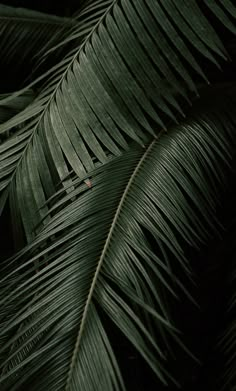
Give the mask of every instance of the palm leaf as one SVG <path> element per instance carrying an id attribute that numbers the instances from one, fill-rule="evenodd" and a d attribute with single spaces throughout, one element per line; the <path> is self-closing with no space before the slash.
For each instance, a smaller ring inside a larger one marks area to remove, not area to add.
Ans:
<path id="1" fill-rule="evenodd" d="M 3 179 L 0 207 L 1 211 L 10 193 L 14 194 L 14 202 L 20 204 L 21 216 L 28 240 L 31 240 L 35 227 L 48 209 L 43 206 L 46 199 L 44 194 L 51 195 L 56 192 L 56 183 L 62 181 L 64 186 L 70 185 L 73 190 L 68 174 L 72 169 L 80 178 L 92 170 L 96 161 L 102 164 L 108 161 L 108 156 L 117 156 L 127 149 L 131 139 L 142 145 L 171 120 L 175 120 L 182 111 L 176 99 L 176 93 L 188 99 L 188 91 L 196 91 L 196 86 L 192 79 L 190 68 L 204 78 L 205 77 L 189 46 L 196 48 L 199 53 L 216 63 L 220 57 L 226 58 L 222 44 L 196 2 L 192 0 L 190 6 L 180 5 L 179 1 L 159 1 L 127 0 L 107 2 L 99 0 L 89 5 L 92 11 L 86 38 L 80 46 L 76 45 L 57 66 L 52 69 L 47 84 L 38 97 L 27 109 L 0 127 L 1 135 L 14 126 L 26 124 L 20 132 L 20 147 L 15 139 L 7 141 L 13 144 L 10 160 L 11 171 L 0 175 Z M 234 9 L 227 2 L 223 8 L 233 15 Z M 77 32 L 81 34 L 81 24 Z M 224 24 L 228 25 L 224 15 Z M 209 7 L 214 11 L 215 5 Z M 5 153 L 3 145 L 1 153 Z M 64 182 L 65 177 L 69 178 Z"/>
<path id="2" fill-rule="evenodd" d="M 11 94 L 1 94 L 0 97 L 0 123 L 4 123 L 5 122 L 21 111 L 25 109 L 34 99 L 34 94 L 33 90 L 28 90 L 23 94 L 13 99 L 7 103 L 5 103 L 1 104 L 1 101 L 5 101 L 7 97 L 11 96 Z"/>
<path id="3" fill-rule="evenodd" d="M 23 136 L 19 130 L 19 129 L 12 128 L 9 132 L 5 133 L 1 139 L 0 148 L 0 154 L 1 180 L 0 191 L 5 187 L 7 179 L 6 178 L 15 168 L 15 163 L 18 159 L 21 153 L 22 149 L 25 145 L 25 138 L 27 141 L 27 134 L 23 133 Z M 4 94 L 0 95 L 0 123 L 3 123 L 14 116 L 16 113 L 20 112 L 26 108 L 34 99 L 35 95 L 32 90 L 29 90 L 20 96 L 16 97 L 7 103 L 1 103 L 11 94 Z M 2 203 L 6 202 L 5 201 L 3 196 Z"/>
<path id="4" fill-rule="evenodd" d="M 4 372 L 1 377 L 2 389 L 11 391 L 22 389 L 46 390 L 100 390 L 107 391 L 123 389 L 122 380 L 101 314 L 105 313 L 130 341 L 152 368 L 163 383 L 170 382 L 170 375 L 166 372 L 164 361 L 166 348 L 157 343 L 156 332 L 183 345 L 174 326 L 174 321 L 163 298 L 167 295 L 175 297 L 178 290 L 185 289 L 171 268 L 172 258 L 186 274 L 190 273 L 190 265 L 184 254 L 184 245 L 197 246 L 220 229 L 216 217 L 216 206 L 220 202 L 218 190 L 226 180 L 222 167 L 230 165 L 235 135 L 235 124 L 234 103 L 225 96 L 220 110 L 215 104 L 212 109 L 199 108 L 196 114 L 189 120 L 166 133 L 162 131 L 146 148 L 136 147 L 91 173 L 93 186 L 90 190 L 78 177 L 72 180 L 74 191 L 67 195 L 66 189 L 59 192 L 59 199 L 50 212 L 51 216 L 38 236 L 14 259 L 3 266 L 2 271 L 0 305 L 7 309 L 0 318 L 0 336 L 13 335 L 0 350 Z M 146 317 L 142 317 L 139 310 L 146 312 Z M 7 313 L 7 323 L 1 322 Z M 150 324 L 155 324 L 154 336 Z"/>
<path id="5" fill-rule="evenodd" d="M 54 57 L 60 53 L 63 54 L 70 52 L 70 50 L 78 50 L 78 47 L 95 26 L 100 18 L 102 17 L 106 8 L 111 4 L 113 0 L 100 0 L 95 2 L 87 1 L 81 4 L 79 10 L 72 16 L 70 33 L 68 35 L 68 26 L 64 26 L 66 27 L 63 32 L 54 43 L 49 42 L 47 46 L 44 46 L 42 50 L 37 53 L 38 68 L 46 61 L 49 63 L 54 63 L 55 61 Z"/>

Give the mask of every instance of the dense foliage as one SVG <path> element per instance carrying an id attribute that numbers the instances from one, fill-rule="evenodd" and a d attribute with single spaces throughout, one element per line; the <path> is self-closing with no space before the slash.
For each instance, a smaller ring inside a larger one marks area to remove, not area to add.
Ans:
<path id="1" fill-rule="evenodd" d="M 47 8 L 41 6 L 34 10 L 0 5 L 0 68 L 1 72 L 0 119 L 0 225 L 2 236 L 0 287 L 0 389 L 4 391 L 97 391 L 175 389 L 180 386 L 186 389 L 236 389 L 235 327 L 236 289 L 235 264 L 235 218 L 234 199 L 236 135 L 235 39 L 236 27 L 236 8 L 230 0 L 181 1 L 177 0 L 86 0 Z"/>

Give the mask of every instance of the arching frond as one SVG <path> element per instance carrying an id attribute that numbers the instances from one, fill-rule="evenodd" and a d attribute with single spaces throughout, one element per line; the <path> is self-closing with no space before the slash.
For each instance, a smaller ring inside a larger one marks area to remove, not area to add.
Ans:
<path id="1" fill-rule="evenodd" d="M 92 188 L 76 178 L 72 181 L 73 189 L 69 195 L 65 190 L 58 192 L 59 199 L 50 212 L 51 218 L 31 244 L 14 259 L 5 263 L 1 271 L 0 292 L 0 308 L 6 308 L 0 315 L 0 337 L 11 336 L 0 349 L 2 374 L 1 379 L 3 390 L 33 389 L 37 391 L 82 390 L 109 391 L 123 389 L 123 383 L 107 333 L 103 314 L 110 318 L 148 363 L 163 383 L 170 382 L 170 377 L 164 365 L 166 348 L 155 335 L 160 332 L 169 341 L 174 340 L 181 344 L 173 319 L 164 298 L 168 295 L 175 298 L 177 291 L 184 288 L 171 267 L 171 257 L 183 272 L 189 274 L 190 264 L 184 253 L 184 245 L 197 246 L 219 229 L 215 209 L 219 201 L 220 189 L 225 180 L 225 170 L 230 164 L 235 141 L 235 117 L 234 102 L 224 97 L 221 110 L 216 106 L 212 109 L 198 109 L 197 115 L 166 133 L 162 131 L 146 148 L 136 147 L 91 173 Z M 155 334 L 149 325 L 155 325 Z M 140 316 L 140 311 L 145 313 L 146 317 Z"/>
<path id="2" fill-rule="evenodd" d="M 8 97 L 12 95 L 10 94 L 0 94 L 0 123 L 4 123 L 18 113 L 23 110 L 31 103 L 32 103 L 35 97 L 33 90 L 26 90 L 25 93 L 19 96 L 12 99 L 7 103 L 5 103 L 1 104 L 1 101 L 6 101 L 4 100 Z"/>
<path id="3" fill-rule="evenodd" d="M 118 156 L 128 148 L 129 142 L 133 140 L 142 145 L 170 121 L 175 119 L 183 112 L 175 96 L 181 95 L 188 99 L 188 91 L 196 92 L 196 87 L 191 75 L 193 70 L 205 80 L 205 76 L 198 62 L 197 56 L 193 55 L 191 48 L 215 63 L 226 56 L 223 46 L 209 22 L 194 0 L 190 4 L 174 1 L 114 0 L 110 2 L 98 0 L 92 3 L 93 15 L 91 21 L 84 20 L 88 25 L 87 36 L 79 46 L 74 48 L 53 70 L 44 89 L 35 101 L 27 109 L 0 127 L 1 134 L 15 126 L 25 124 L 20 134 L 24 137 L 24 146 L 20 137 L 20 146 L 13 141 L 14 146 L 9 157 L 11 168 L 10 172 L 4 173 L 0 203 L 0 213 L 9 194 L 14 194 L 14 202 L 21 205 L 21 217 L 29 241 L 35 227 L 48 209 L 43 207 L 47 197 L 55 193 L 57 183 L 63 181 L 71 170 L 80 177 L 93 170 L 95 161 L 106 164 L 109 155 Z M 235 9 L 226 2 L 221 11 L 224 25 L 229 26 L 223 8 L 233 15 Z M 213 2 L 210 7 L 213 12 L 217 6 Z M 2 153 L 6 152 L 2 145 Z M 81 24 L 78 29 L 79 35 Z"/>

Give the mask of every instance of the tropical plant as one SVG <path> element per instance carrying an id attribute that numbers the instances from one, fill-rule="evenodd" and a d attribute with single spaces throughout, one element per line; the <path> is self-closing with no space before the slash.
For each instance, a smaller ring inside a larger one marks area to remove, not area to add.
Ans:
<path id="1" fill-rule="evenodd" d="M 170 364 L 184 354 L 195 364 L 198 358 L 187 342 L 176 312 L 184 300 L 194 309 L 198 305 L 194 292 L 195 277 L 191 254 L 198 253 L 213 239 L 220 241 L 224 233 L 219 211 L 232 183 L 236 142 L 235 85 L 220 82 L 219 70 L 229 58 L 227 49 L 236 32 L 236 8 L 230 0 L 209 1 L 147 0 L 84 0 L 72 16 L 63 18 L 27 10 L 0 6 L 1 56 L 2 74 L 13 71 L 17 77 L 14 93 L 11 84 L 0 92 L 0 211 L 3 221 L 10 219 L 14 250 L 1 261 L 0 294 L 0 390 L 102 391 L 125 390 L 127 381 L 122 378 L 122 361 L 117 350 L 117 341 L 123 340 L 157 375 L 158 385 L 182 386 L 181 377 Z M 227 387 L 236 387 L 234 347 L 236 343 L 235 320 L 233 314 L 220 345 L 229 356 L 225 372 Z M 235 304 L 234 291 L 231 309 Z M 208 87 L 209 80 L 216 83 Z"/>

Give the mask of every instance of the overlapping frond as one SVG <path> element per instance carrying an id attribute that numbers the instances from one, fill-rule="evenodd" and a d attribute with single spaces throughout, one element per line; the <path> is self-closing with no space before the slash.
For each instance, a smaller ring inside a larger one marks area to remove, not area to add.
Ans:
<path id="1" fill-rule="evenodd" d="M 37 75 L 38 71 L 42 74 L 41 67 L 46 63 L 56 64 L 65 56 L 70 60 L 83 42 L 96 25 L 106 10 L 113 0 L 98 0 L 90 2 L 86 1 L 81 4 L 78 11 L 73 15 L 70 22 L 64 25 L 64 29 L 58 33 L 53 42 L 49 41 L 36 55 L 37 63 L 33 73 Z M 45 84 L 47 85 L 48 76 L 54 78 L 54 68 L 41 77 L 46 80 Z M 60 72 L 63 73 L 63 66 Z M 59 60 L 55 61 L 55 58 Z"/>
<path id="2" fill-rule="evenodd" d="M 4 123 L 15 115 L 21 111 L 22 111 L 34 100 L 35 96 L 34 91 L 29 89 L 19 96 L 12 99 L 7 103 L 5 103 L 1 104 L 1 101 L 5 101 L 7 97 L 11 96 L 11 94 L 0 94 L 0 123 Z M 7 135 L 8 139 L 9 135 Z"/>
<path id="3" fill-rule="evenodd" d="M 189 263 L 185 256 L 184 245 L 197 246 L 219 229 L 215 211 L 218 202 L 219 188 L 224 183 L 225 177 L 223 167 L 230 165 L 235 137 L 235 123 L 234 102 L 225 98 L 221 112 L 216 106 L 212 110 L 200 109 L 195 116 L 166 133 L 162 131 L 146 148 L 136 147 L 91 173 L 92 189 L 76 177 L 72 180 L 73 190 L 69 195 L 65 190 L 59 192 L 59 199 L 50 212 L 52 216 L 32 243 L 27 246 L 16 259 L 7 262 L 2 270 L 0 284 L 0 307 L 7 306 L 7 322 L 3 323 L 0 311 L 0 337 L 11 336 L 0 350 L 2 361 L 1 389 L 8 391 L 33 389 L 38 391 L 83 390 L 109 391 L 123 389 L 123 384 L 106 330 L 103 313 L 110 318 L 148 363 L 163 383 L 171 381 L 164 365 L 166 347 L 164 341 L 173 339 L 181 343 L 164 298 L 169 295 L 174 298 L 178 289 L 183 289 L 181 282 L 173 273 L 171 262 L 176 262 L 184 273 L 189 273 Z M 165 336 L 161 345 L 156 337 L 159 333 Z M 139 315 L 144 312 L 146 317 Z"/>
<path id="4" fill-rule="evenodd" d="M 29 240 L 32 235 L 33 230 L 47 210 L 42 208 L 47 197 L 55 193 L 57 183 L 61 181 L 67 186 L 63 181 L 71 170 L 80 177 L 93 170 L 96 161 L 102 164 L 108 161 L 108 156 L 117 156 L 127 149 L 131 139 L 142 145 L 170 121 L 181 115 L 183 107 L 178 105 L 178 94 L 188 101 L 188 91 L 197 91 L 191 76 L 193 71 L 205 80 L 205 76 L 199 65 L 197 56 L 192 53 L 191 47 L 195 48 L 200 54 L 217 64 L 218 59 L 226 57 L 223 46 L 207 19 L 194 0 L 187 4 L 176 1 L 137 0 L 105 1 L 98 0 L 90 4 L 91 14 L 88 20 L 85 10 L 85 31 L 83 25 L 83 15 L 76 34 L 83 36 L 86 29 L 86 36 L 79 45 L 74 47 L 63 60 L 53 68 L 45 86 L 38 98 L 24 111 L 0 127 L 1 134 L 15 126 L 24 124 L 21 134 L 24 139 L 24 146 L 20 137 L 20 146 L 11 140 L 14 145 L 10 159 L 11 171 L 3 174 L 3 182 L 0 203 L 0 213 L 10 193 L 14 195 L 14 203 L 20 205 L 20 215 Z M 233 29 L 223 9 L 227 10 L 230 15 L 234 16 L 235 8 L 228 2 L 220 7 L 223 23 Z M 219 6 L 208 2 L 211 10 L 218 12 Z M 2 145 L 2 153 L 6 152 Z"/>

